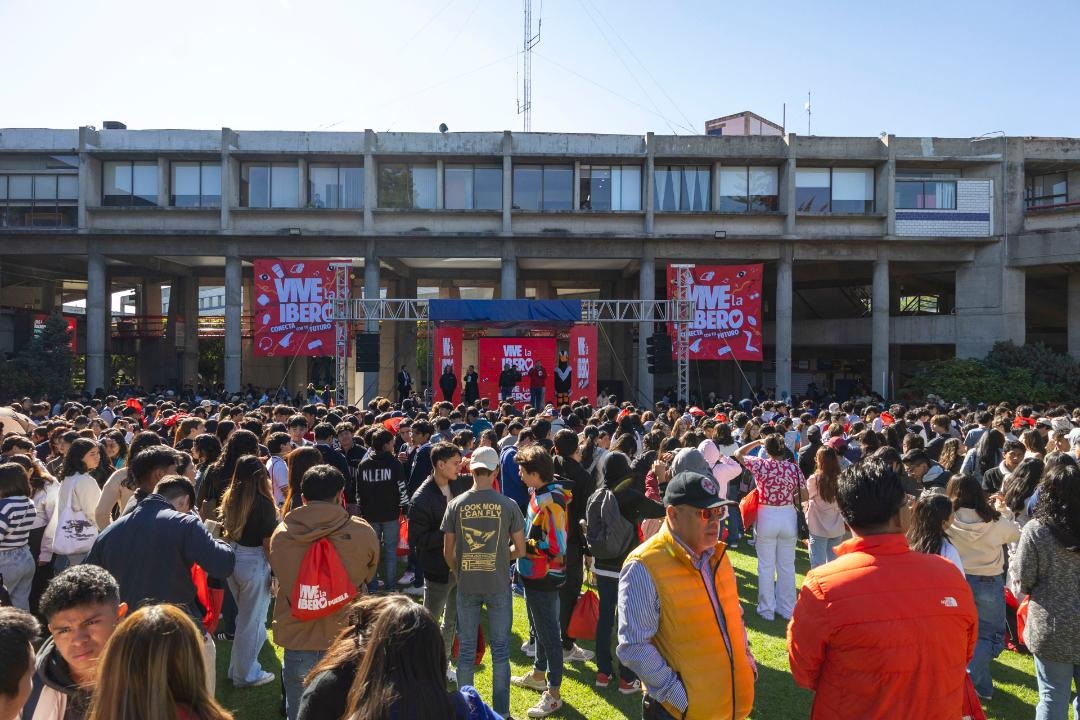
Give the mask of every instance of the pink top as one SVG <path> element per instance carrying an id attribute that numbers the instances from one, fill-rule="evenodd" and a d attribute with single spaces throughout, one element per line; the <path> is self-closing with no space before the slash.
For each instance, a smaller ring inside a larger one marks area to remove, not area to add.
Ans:
<path id="1" fill-rule="evenodd" d="M 744 465 L 754 476 L 760 497 L 759 502 L 764 505 L 775 506 L 794 505 L 795 487 L 806 488 L 806 481 L 798 465 L 788 461 L 757 457 L 745 456 L 743 460 Z"/>
<path id="2" fill-rule="evenodd" d="M 808 503 L 806 509 L 806 517 L 809 530 L 811 534 L 819 537 L 832 538 L 843 536 L 846 532 L 846 528 L 842 514 L 836 502 L 828 503 L 821 498 L 817 486 L 817 473 L 811 475 L 807 482 L 808 496 Z"/>

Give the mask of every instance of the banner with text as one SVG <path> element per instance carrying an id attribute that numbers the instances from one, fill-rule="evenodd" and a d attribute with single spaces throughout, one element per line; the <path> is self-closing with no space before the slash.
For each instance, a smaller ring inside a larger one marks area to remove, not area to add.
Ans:
<path id="1" fill-rule="evenodd" d="M 545 389 L 545 402 L 554 402 L 554 372 L 556 352 L 556 342 L 554 338 L 510 337 L 478 338 L 479 388 L 481 397 L 487 397 L 493 406 L 500 401 L 499 377 L 507 362 L 523 376 L 513 389 L 513 402 L 519 406 L 529 402 L 530 396 L 528 373 L 537 363 L 541 363 L 546 374 Z"/>
<path id="2" fill-rule="evenodd" d="M 570 330 L 570 367 L 572 371 L 570 396 L 571 402 L 584 396 L 590 405 L 595 406 L 597 391 L 598 335 L 598 331 L 596 325 L 573 325 Z"/>
<path id="3" fill-rule="evenodd" d="M 434 332 L 434 356 L 437 392 L 436 397 L 440 400 L 448 399 L 456 405 L 460 399 L 462 391 L 463 374 L 461 366 L 462 354 L 463 328 L 451 326 L 436 326 Z M 447 365 L 450 367 L 455 379 L 455 385 L 451 398 L 446 398 L 442 388 L 442 376 Z"/>
<path id="4" fill-rule="evenodd" d="M 341 260 L 255 259 L 254 264 L 254 289 L 253 318 L 255 355 L 262 357 L 303 356 L 330 356 L 334 355 L 335 339 L 332 306 L 335 295 L 335 265 L 345 262 Z"/>
<path id="5" fill-rule="evenodd" d="M 694 317 L 689 329 L 690 360 L 719 360 L 762 361 L 763 325 L 761 310 L 762 264 L 749 265 L 691 265 L 692 282 L 689 289 L 689 296 L 695 305 Z M 674 299 L 675 270 L 669 266 L 667 276 L 668 298 Z M 674 341 L 675 329 L 673 324 L 669 324 L 669 333 Z"/>
<path id="6" fill-rule="evenodd" d="M 63 318 L 67 325 L 68 332 L 70 333 L 70 342 L 69 344 L 72 354 L 77 354 L 77 320 L 75 317 L 64 315 Z M 33 318 L 33 333 L 34 337 L 40 336 L 44 331 L 50 315 L 42 313 L 36 313 Z"/>

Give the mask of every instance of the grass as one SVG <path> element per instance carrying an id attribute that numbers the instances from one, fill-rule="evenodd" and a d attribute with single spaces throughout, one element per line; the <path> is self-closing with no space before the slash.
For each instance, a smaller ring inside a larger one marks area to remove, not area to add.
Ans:
<path id="1" fill-rule="evenodd" d="M 813 694 L 794 685 L 789 673 L 783 621 L 766 622 L 756 615 L 756 559 L 751 548 L 744 543 L 741 549 L 729 552 L 735 569 L 752 648 L 759 666 L 752 719 L 808 718 Z M 571 719 L 640 718 L 640 695 L 624 696 L 617 691 L 617 681 L 602 690 L 593 686 L 596 669 L 594 662 L 567 664 L 561 691 L 565 702 L 564 710 L 552 717 Z M 988 720 L 1012 720 L 1033 716 L 1038 696 L 1032 657 L 1006 651 L 991 666 L 996 688 L 993 699 L 984 706 Z M 279 717 L 280 690 L 277 684 L 246 690 L 235 690 L 226 678 L 230 644 L 218 643 L 218 700 L 240 720 L 272 720 Z M 531 669 L 531 661 L 519 650 L 528 633 L 524 600 L 515 596 L 511 651 L 512 675 L 520 675 Z M 537 692 L 511 687 L 511 708 L 514 718 L 525 718 L 525 712 L 538 698 Z M 476 673 L 475 681 L 482 697 L 491 701 L 489 653 Z M 260 655 L 264 669 L 280 672 L 281 650 L 267 642 Z M 809 566 L 805 548 L 800 547 L 796 557 L 799 583 Z M 594 643 L 582 641 L 581 646 L 594 650 Z"/>

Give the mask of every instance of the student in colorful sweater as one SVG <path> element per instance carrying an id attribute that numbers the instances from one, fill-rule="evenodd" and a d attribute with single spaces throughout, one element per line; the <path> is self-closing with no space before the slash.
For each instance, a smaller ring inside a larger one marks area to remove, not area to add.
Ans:
<path id="1" fill-rule="evenodd" d="M 525 529 L 526 541 L 525 556 L 518 560 L 518 570 L 524 586 L 527 611 L 536 635 L 536 651 L 533 673 L 511 679 L 514 684 L 543 692 L 540 701 L 526 712 L 529 718 L 541 718 L 552 714 L 563 707 L 560 691 L 563 668 L 558 589 L 565 580 L 565 557 L 567 542 L 567 506 L 571 496 L 555 481 L 553 459 L 541 445 L 531 445 L 519 450 L 515 458 L 522 479 L 530 493 Z"/>

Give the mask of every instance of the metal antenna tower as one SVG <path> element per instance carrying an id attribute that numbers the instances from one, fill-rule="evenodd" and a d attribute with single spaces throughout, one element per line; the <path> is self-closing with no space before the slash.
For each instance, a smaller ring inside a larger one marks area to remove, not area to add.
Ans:
<path id="1" fill-rule="evenodd" d="M 523 114 L 523 132 L 531 132 L 531 124 L 532 86 L 531 61 L 531 51 L 540 41 L 540 30 L 542 23 L 542 2 L 540 16 L 537 21 L 536 30 L 533 34 L 532 9 L 532 0 L 524 0 L 524 28 L 523 51 L 523 84 L 522 89 L 523 99 L 518 101 L 518 114 Z"/>

